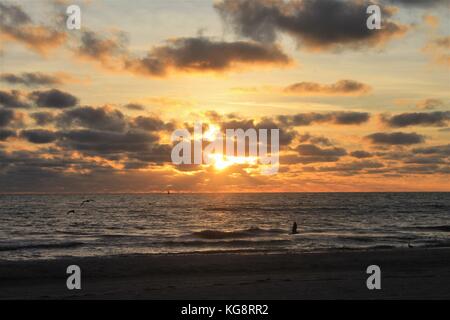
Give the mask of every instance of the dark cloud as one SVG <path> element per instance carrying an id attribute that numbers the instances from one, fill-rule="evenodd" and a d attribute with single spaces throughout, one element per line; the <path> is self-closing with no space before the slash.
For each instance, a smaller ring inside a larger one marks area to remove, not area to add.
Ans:
<path id="1" fill-rule="evenodd" d="M 55 132 L 47 130 L 41 129 L 32 129 L 30 130 L 22 130 L 20 134 L 21 137 L 32 143 L 39 144 L 44 144 L 51 143 L 58 139 L 58 134 Z"/>
<path id="2" fill-rule="evenodd" d="M 23 94 L 19 91 L 15 90 L 11 90 L 10 92 L 0 90 L 0 106 L 2 106 L 6 108 L 29 108 L 30 104 L 24 99 Z"/>
<path id="3" fill-rule="evenodd" d="M 132 152 L 137 153 L 150 151 L 153 144 L 158 141 L 158 136 L 145 132 L 140 132 L 128 131 L 123 133 L 121 132 L 108 132 L 92 130 L 73 130 L 62 133 L 63 141 L 62 139 L 61 145 L 72 150 L 77 150 L 92 155 L 101 155 L 110 158 L 111 155 L 125 156 L 127 153 Z"/>
<path id="4" fill-rule="evenodd" d="M 126 48 L 128 40 L 125 34 L 120 32 L 116 33 L 112 38 L 106 38 L 92 31 L 83 31 L 79 41 L 79 46 L 77 49 L 77 56 L 99 62 L 108 68 L 116 69 L 121 68 L 122 60 L 127 53 L 127 49 Z"/>
<path id="5" fill-rule="evenodd" d="M 450 120 L 450 111 L 441 112 L 437 110 L 436 112 L 422 113 L 409 113 L 399 114 L 391 117 L 387 116 L 383 116 L 382 120 L 391 127 L 421 126 L 440 126 L 438 127 L 446 126 Z"/>
<path id="6" fill-rule="evenodd" d="M 367 113 L 363 112 L 337 112 L 333 114 L 334 118 L 334 123 L 337 124 L 345 125 L 360 124 L 367 122 L 371 116 Z"/>
<path id="7" fill-rule="evenodd" d="M 368 158 L 373 156 L 372 154 L 366 151 L 362 150 L 358 150 L 350 153 L 351 156 L 357 158 Z"/>
<path id="8" fill-rule="evenodd" d="M 339 172 L 340 175 L 352 175 L 362 171 L 365 171 L 369 169 L 379 169 L 384 167 L 384 164 L 379 162 L 367 160 L 363 160 L 359 161 L 355 161 L 346 163 L 339 163 L 333 166 L 321 167 L 318 168 L 314 171 L 325 172 Z"/>
<path id="9" fill-rule="evenodd" d="M 441 168 L 441 167 L 435 164 L 413 164 L 409 165 L 406 165 L 397 169 L 397 172 L 403 175 L 408 174 L 431 174 L 446 173 L 445 168 Z"/>
<path id="10" fill-rule="evenodd" d="M 56 30 L 47 26 L 35 24 L 30 17 L 19 5 L 0 3 L 0 30 L 4 39 L 17 41 L 22 43 L 34 50 L 40 53 L 45 53 L 48 49 L 53 48 L 62 44 L 66 37 L 65 33 Z"/>
<path id="11" fill-rule="evenodd" d="M 299 164 L 297 163 L 306 164 L 326 162 L 335 162 L 339 161 L 341 157 L 347 155 L 347 153 L 345 149 L 337 147 L 320 147 L 316 145 L 308 143 L 309 144 L 301 144 L 297 146 L 294 150 L 298 153 L 294 155 L 295 154 L 281 155 L 280 158 L 280 163 L 289 165 L 290 164 Z"/>
<path id="12" fill-rule="evenodd" d="M 0 127 L 3 127 L 7 126 L 13 121 L 14 117 L 14 113 L 12 110 L 6 109 L 0 109 Z"/>
<path id="13" fill-rule="evenodd" d="M 268 141 L 271 141 L 270 132 L 271 129 L 279 129 L 279 140 L 280 146 L 286 146 L 290 144 L 294 139 L 297 135 L 297 132 L 287 127 L 282 127 L 277 121 L 270 118 L 263 118 L 259 121 L 252 119 L 244 119 L 227 116 L 227 117 L 223 119 L 216 114 L 208 114 L 216 118 L 216 121 L 224 132 L 228 129 L 242 129 L 244 130 L 253 129 L 257 130 L 262 129 L 268 129 Z"/>
<path id="14" fill-rule="evenodd" d="M 36 105 L 40 107 L 51 108 L 55 108 L 62 109 L 72 107 L 78 104 L 78 98 L 68 93 L 61 91 L 57 89 L 52 89 L 45 91 L 33 91 L 29 96 L 36 104 Z"/>
<path id="15" fill-rule="evenodd" d="M 132 122 L 133 127 L 148 131 L 162 131 L 164 130 L 173 131 L 175 128 L 174 124 L 170 123 L 166 123 L 160 119 L 156 117 L 142 116 L 137 116 L 139 117 L 134 118 Z"/>
<path id="16" fill-rule="evenodd" d="M 13 192 L 18 191 L 60 192 L 70 190 L 75 192 L 81 190 L 86 190 L 89 184 L 90 190 L 103 190 L 101 185 L 114 182 L 119 183 L 116 175 L 116 170 L 104 162 L 100 163 L 92 161 L 91 159 L 71 158 L 69 153 L 51 147 L 41 146 L 40 150 L 32 151 L 14 151 L 6 153 L 0 152 L 0 186 L 0 190 Z M 68 169 L 74 173 L 67 173 Z"/>
<path id="17" fill-rule="evenodd" d="M 0 75 L 0 80 L 9 84 L 16 85 L 23 85 L 29 87 L 41 86 L 61 84 L 62 82 L 57 76 L 40 73 L 22 73 L 18 75 L 9 73 L 4 73 Z"/>
<path id="18" fill-rule="evenodd" d="M 267 129 L 268 131 L 268 139 L 270 139 L 270 130 L 273 129 L 279 129 L 279 142 L 280 146 L 287 146 L 291 144 L 291 143 L 297 135 L 297 132 L 291 129 L 287 128 L 280 127 L 280 126 L 277 122 L 272 119 L 268 118 L 262 118 L 261 121 L 256 124 L 255 129 L 259 130 L 260 129 Z"/>
<path id="19" fill-rule="evenodd" d="M 212 121 L 217 123 L 221 121 L 222 121 L 222 117 L 218 112 L 211 110 L 209 110 L 205 112 L 205 116 Z"/>
<path id="20" fill-rule="evenodd" d="M 416 148 L 411 151 L 415 154 L 438 155 L 444 157 L 450 157 L 450 144 L 446 144 L 448 145 L 431 146 L 422 148 Z"/>
<path id="21" fill-rule="evenodd" d="M 315 145 L 311 144 L 299 144 L 296 149 L 300 155 L 305 156 L 329 157 L 338 157 L 346 155 L 347 153 L 345 149 L 341 148 L 334 147 L 330 148 L 321 148 Z"/>
<path id="22" fill-rule="evenodd" d="M 356 125 L 361 124 L 367 122 L 370 118 L 370 114 L 363 112 L 347 112 L 343 111 L 341 112 L 317 113 L 301 113 L 293 115 L 281 115 L 277 117 L 278 121 L 283 125 L 294 126 L 306 126 L 310 125 L 314 123 L 330 123 L 342 125 Z"/>
<path id="23" fill-rule="evenodd" d="M 327 85 L 311 82 L 302 82 L 293 84 L 283 89 L 283 91 L 287 93 L 301 95 L 335 95 L 339 96 L 354 95 L 362 95 L 368 93 L 371 89 L 371 87 L 363 83 L 352 80 L 341 80 L 333 84 Z"/>
<path id="24" fill-rule="evenodd" d="M 58 127 L 62 128 L 79 127 L 102 131 L 124 131 L 127 127 L 127 122 L 124 115 L 118 110 L 107 107 L 96 108 L 87 106 L 85 107 L 79 107 L 74 109 L 66 110 L 57 117 L 57 123 Z"/>
<path id="25" fill-rule="evenodd" d="M 162 144 L 157 144 L 153 143 L 147 150 L 140 152 L 135 153 L 131 155 L 131 157 L 140 161 L 148 163 L 154 163 L 158 164 L 167 163 L 172 163 L 171 157 L 172 145 Z"/>
<path id="26" fill-rule="evenodd" d="M 363 1 L 317 0 L 292 1 L 272 0 L 259 1 L 249 0 L 224 0 L 215 4 L 216 9 L 227 24 L 239 35 L 263 42 L 273 42 L 277 39 L 278 33 L 288 34 L 294 38 L 298 44 L 314 50 L 368 47 L 383 44 L 390 39 L 404 33 L 407 28 L 391 20 L 392 11 L 387 8 L 382 8 L 383 20 L 382 30 L 369 30 L 366 25 L 368 16 L 366 12 L 369 2 Z"/>
<path id="27" fill-rule="evenodd" d="M 145 107 L 144 106 L 140 104 L 130 103 L 131 104 L 126 104 L 124 107 L 129 110 L 137 111 L 141 111 L 145 110 Z"/>
<path id="28" fill-rule="evenodd" d="M 291 154 L 287 154 L 289 155 L 281 155 L 280 158 L 280 163 L 284 165 L 306 164 L 318 163 L 335 162 L 339 161 L 341 157 L 331 156 L 302 156 Z"/>
<path id="29" fill-rule="evenodd" d="M 130 160 L 132 161 L 126 161 L 124 164 L 124 169 L 126 170 L 143 169 L 147 168 L 152 164 L 148 162 L 135 160 Z"/>
<path id="30" fill-rule="evenodd" d="M 257 43 L 241 41 L 231 42 L 216 41 L 211 39 L 200 37 L 202 38 L 180 38 L 168 41 L 166 45 L 155 47 L 143 58 L 129 58 L 126 62 L 125 68 L 136 73 L 153 76 L 164 76 L 173 71 L 184 72 L 226 72 L 243 66 L 262 65 L 286 65 L 290 63 L 289 57 L 281 51 L 279 47 L 275 45 L 265 45 Z"/>
<path id="31" fill-rule="evenodd" d="M 439 157 L 433 157 L 427 156 L 429 157 L 412 157 L 408 159 L 405 160 L 404 163 L 411 164 L 442 164 L 446 163 L 444 159 Z"/>
<path id="32" fill-rule="evenodd" d="M 375 144 L 388 145 L 408 145 L 421 143 L 425 141 L 425 137 L 416 133 L 405 133 L 401 132 L 387 133 L 383 133 L 374 133 L 365 137 Z"/>
<path id="33" fill-rule="evenodd" d="M 163 77 L 175 72 L 225 72 L 233 70 L 240 70 L 243 66 L 264 65 L 287 65 L 292 61 L 277 45 L 244 41 L 226 42 L 204 37 L 193 37 L 170 39 L 162 45 L 152 47 L 143 57 L 139 57 L 129 52 L 127 46 L 127 37 L 122 33 L 118 33 L 114 36 L 107 38 L 91 31 L 86 31 L 81 34 L 80 44 L 76 52 L 79 57 L 98 62 L 105 68 L 117 71 L 126 71 L 145 76 Z"/>
<path id="34" fill-rule="evenodd" d="M 4 141 L 11 137 L 15 137 L 16 135 L 15 131 L 10 130 L 6 129 L 0 129 L 0 141 Z"/>
<path id="35" fill-rule="evenodd" d="M 320 136 L 315 136 L 308 133 L 306 133 L 298 136 L 299 140 L 301 143 L 305 143 L 308 142 L 312 144 L 316 144 L 324 146 L 332 146 L 332 143 L 328 138 Z"/>
<path id="36" fill-rule="evenodd" d="M 85 160 L 81 160 L 59 157 L 55 159 L 44 159 L 35 154 L 20 153 L 22 154 L 8 154 L 4 157 L 0 155 L 0 167 L 7 166 L 5 170 L 0 171 L 0 191 L 5 192 L 45 192 L 49 193 L 72 192 L 76 193 L 81 191 L 97 193 L 102 192 L 132 192 L 155 191 L 164 192 L 166 186 L 173 182 L 173 173 L 168 171 L 154 172 L 145 172 L 134 170 L 118 170 L 107 165 Z M 187 181 L 183 186 L 189 187 L 191 181 Z M 184 188 L 177 183 L 175 188 Z"/>
<path id="37" fill-rule="evenodd" d="M 49 112 L 37 112 L 30 114 L 30 117 L 34 119 L 35 123 L 40 126 L 45 126 L 54 122 L 56 117 L 55 116 L 53 113 Z"/>
<path id="38" fill-rule="evenodd" d="M 253 119 L 244 119 L 238 118 L 236 119 L 224 120 L 220 122 L 220 123 L 222 130 L 231 129 L 241 129 L 246 130 L 252 128 L 256 128 L 255 120 Z"/>
<path id="39" fill-rule="evenodd" d="M 20 25 L 21 24 L 30 23 L 31 19 L 28 14 L 25 13 L 20 6 L 11 4 L 12 5 L 9 5 L 4 3 L 0 3 L 0 17 L 2 17 L 2 24 L 12 23 Z"/>

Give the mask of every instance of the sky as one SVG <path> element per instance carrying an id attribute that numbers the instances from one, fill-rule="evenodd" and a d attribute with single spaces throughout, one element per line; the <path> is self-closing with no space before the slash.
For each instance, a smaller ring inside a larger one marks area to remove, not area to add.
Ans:
<path id="1" fill-rule="evenodd" d="M 0 1 L 0 193 L 164 192 L 169 189 L 175 192 L 358 192 L 381 191 L 449 191 L 450 158 L 450 10 L 448 1 L 364 0 L 217 0 L 162 1 L 84 0 L 75 1 L 49 0 Z M 225 158 L 216 163 L 196 165 L 176 165 L 171 160 L 172 142 L 170 138 L 173 130 L 193 127 L 199 121 L 204 123 L 205 131 L 241 128 L 278 128 L 280 132 L 279 172 L 272 175 L 262 175 L 259 165 Z M 81 8 L 81 29 L 69 30 L 66 26 L 66 8 L 74 3 Z M 381 30 L 368 30 L 366 23 L 369 4 L 377 4 L 381 9 Z"/>

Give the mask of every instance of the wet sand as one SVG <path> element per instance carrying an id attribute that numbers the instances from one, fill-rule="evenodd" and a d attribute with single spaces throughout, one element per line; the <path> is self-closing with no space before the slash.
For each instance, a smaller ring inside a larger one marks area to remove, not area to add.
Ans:
<path id="1" fill-rule="evenodd" d="M 144 255 L 86 258 L 62 258 L 57 260 L 12 262 L 0 261 L 0 299 L 450 299 L 450 248 L 430 249 L 412 249 L 292 254 L 253 254 L 249 255 L 227 254 L 153 255 Z M 69 291 L 66 287 L 66 267 L 72 264 L 80 265 L 82 272 L 82 289 Z M 366 286 L 366 268 L 373 264 L 381 266 L 381 290 L 368 290 Z"/>

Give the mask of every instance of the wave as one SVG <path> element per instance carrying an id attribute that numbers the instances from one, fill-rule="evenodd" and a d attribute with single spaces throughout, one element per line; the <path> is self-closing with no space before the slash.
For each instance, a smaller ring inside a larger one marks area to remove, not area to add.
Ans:
<path id="1" fill-rule="evenodd" d="M 37 243 L 10 245 L 0 245 L 0 252 L 5 251 L 13 251 L 31 249 L 44 249 L 71 248 L 81 246 L 85 244 L 81 242 L 63 242 L 61 243 Z"/>
<path id="2" fill-rule="evenodd" d="M 196 232 L 193 232 L 192 236 L 193 235 L 198 238 L 207 239 L 222 239 L 254 237 L 260 237 L 269 235 L 274 234 L 278 234 L 287 233 L 286 231 L 279 229 L 263 229 L 255 227 L 252 228 L 233 231 L 208 230 L 204 230 Z"/>

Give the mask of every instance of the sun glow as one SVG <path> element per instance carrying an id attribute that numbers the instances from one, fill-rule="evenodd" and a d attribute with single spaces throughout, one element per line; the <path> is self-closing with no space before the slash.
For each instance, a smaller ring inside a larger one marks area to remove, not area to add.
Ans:
<path id="1" fill-rule="evenodd" d="M 218 153 L 214 154 L 209 154 L 208 157 L 210 158 L 215 169 L 220 171 L 229 167 L 236 164 L 242 164 L 255 165 L 257 162 L 257 157 L 244 157 L 230 156 L 226 156 L 222 154 L 216 154 Z"/>
<path id="2" fill-rule="evenodd" d="M 208 126 L 208 130 L 203 133 L 203 139 L 209 141 L 213 141 L 218 138 L 216 137 L 221 134 L 220 131 L 220 127 L 214 124 L 209 124 Z"/>

